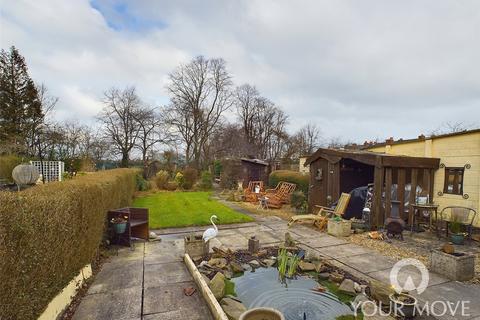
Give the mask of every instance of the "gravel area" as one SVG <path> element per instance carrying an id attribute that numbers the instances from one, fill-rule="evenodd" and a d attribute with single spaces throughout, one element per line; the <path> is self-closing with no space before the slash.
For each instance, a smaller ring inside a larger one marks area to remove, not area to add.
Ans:
<path id="1" fill-rule="evenodd" d="M 439 240 L 434 237 L 430 237 L 428 234 L 414 235 L 408 234 L 404 236 L 404 241 L 396 239 L 378 240 L 370 239 L 367 233 L 361 234 L 353 234 L 348 239 L 350 242 L 375 250 L 384 255 L 395 259 L 412 258 L 418 259 L 423 263 L 428 266 L 430 253 L 433 248 L 441 247 L 445 242 L 445 240 Z M 457 246 L 457 250 L 465 251 L 476 254 L 475 269 L 475 278 L 469 281 L 469 283 L 480 285 L 480 250 L 478 242 L 473 242 L 471 245 Z"/>

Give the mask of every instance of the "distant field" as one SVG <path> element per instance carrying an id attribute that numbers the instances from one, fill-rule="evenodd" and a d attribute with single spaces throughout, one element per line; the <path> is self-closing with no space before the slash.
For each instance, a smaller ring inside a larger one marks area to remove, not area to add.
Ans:
<path id="1" fill-rule="evenodd" d="M 145 207 L 149 209 L 149 223 L 151 229 L 160 228 L 193 226 L 210 224 L 210 215 L 215 214 L 219 219 L 218 224 L 226 224 L 247 222 L 254 221 L 251 217 L 237 212 L 213 199 L 210 199 L 210 192 L 160 192 L 153 194 L 137 198 L 133 202 L 134 207 Z"/>

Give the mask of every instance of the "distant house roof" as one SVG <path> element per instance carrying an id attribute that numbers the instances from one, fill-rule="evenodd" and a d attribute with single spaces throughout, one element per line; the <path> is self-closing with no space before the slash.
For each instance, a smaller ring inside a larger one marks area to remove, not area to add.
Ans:
<path id="1" fill-rule="evenodd" d="M 342 159 L 350 159 L 369 165 L 392 167 L 419 168 L 430 168 L 435 169 L 439 167 L 440 159 L 436 158 L 416 157 L 380 153 L 362 150 L 354 150 L 328 149 L 320 148 L 306 160 L 304 166 L 310 165 L 313 162 L 321 158 L 325 159 L 332 163 L 336 163 Z"/>
<path id="2" fill-rule="evenodd" d="M 444 134 L 436 135 L 432 135 L 428 137 L 421 135 L 416 138 L 410 139 L 405 139 L 393 140 L 393 138 L 388 139 L 384 142 L 378 143 L 373 143 L 369 144 L 367 143 L 362 146 L 361 149 L 367 149 L 375 147 L 379 147 L 388 145 L 401 144 L 409 143 L 427 140 L 432 139 L 438 139 L 448 137 L 464 135 L 464 134 L 479 133 L 480 131 L 480 127 L 479 129 L 465 130 L 463 131 Z"/>
<path id="3" fill-rule="evenodd" d="M 268 162 L 258 159 L 241 158 L 241 161 L 249 162 L 251 163 L 258 164 L 266 166 L 270 165 L 269 164 Z"/>

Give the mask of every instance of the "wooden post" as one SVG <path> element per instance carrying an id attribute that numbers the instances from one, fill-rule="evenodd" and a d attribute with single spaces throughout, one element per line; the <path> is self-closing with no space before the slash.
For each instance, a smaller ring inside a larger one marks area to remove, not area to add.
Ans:
<path id="1" fill-rule="evenodd" d="M 400 203 L 399 204 L 399 215 L 401 219 L 405 219 L 405 190 L 406 174 L 406 170 L 403 168 L 399 168 L 398 171 L 397 192 L 397 199 Z"/>
<path id="2" fill-rule="evenodd" d="M 411 226 L 413 222 L 413 218 L 414 210 L 413 205 L 414 205 L 416 201 L 416 197 L 417 181 L 418 172 L 416 168 L 412 168 L 411 173 L 411 189 L 409 199 L 409 210 L 408 225 Z"/>
<path id="3" fill-rule="evenodd" d="M 384 223 L 382 207 L 382 195 L 383 185 L 384 173 L 384 169 L 382 165 L 382 160 L 380 156 L 376 156 L 376 162 L 374 172 L 374 183 L 373 206 L 374 211 L 373 211 L 372 215 L 376 218 L 371 220 L 376 222 L 376 226 L 378 227 L 383 225 Z"/>
<path id="4" fill-rule="evenodd" d="M 385 218 L 387 218 L 391 217 L 391 196 L 392 176 L 392 168 L 388 167 L 390 168 L 385 168 Z"/>

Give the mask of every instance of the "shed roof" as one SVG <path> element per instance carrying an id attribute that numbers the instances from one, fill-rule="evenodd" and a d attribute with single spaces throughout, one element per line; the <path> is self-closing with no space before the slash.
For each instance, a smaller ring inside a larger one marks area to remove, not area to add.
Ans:
<path id="1" fill-rule="evenodd" d="M 328 149 L 320 148 L 306 160 L 304 165 L 306 166 L 321 158 L 325 159 L 332 163 L 336 163 L 342 159 L 351 159 L 365 164 L 383 167 L 424 168 L 438 169 L 440 161 L 440 158 L 415 157 L 380 153 L 362 150 L 354 150 Z"/>
<path id="2" fill-rule="evenodd" d="M 252 163 L 261 165 L 266 166 L 270 165 L 268 163 L 268 162 L 258 159 L 242 158 L 241 157 L 241 161 L 249 162 Z"/>

